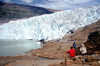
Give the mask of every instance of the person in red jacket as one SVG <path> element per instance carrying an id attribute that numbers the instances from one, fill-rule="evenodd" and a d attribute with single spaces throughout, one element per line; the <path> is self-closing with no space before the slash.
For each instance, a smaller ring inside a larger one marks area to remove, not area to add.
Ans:
<path id="1" fill-rule="evenodd" d="M 71 57 L 75 57 L 76 55 L 75 56 L 75 51 L 72 46 L 71 49 L 68 51 L 67 52 L 70 56 Z"/>

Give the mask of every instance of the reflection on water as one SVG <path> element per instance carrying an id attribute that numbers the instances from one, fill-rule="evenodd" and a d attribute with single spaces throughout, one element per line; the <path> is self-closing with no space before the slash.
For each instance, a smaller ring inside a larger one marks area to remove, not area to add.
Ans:
<path id="1" fill-rule="evenodd" d="M 12 39 L 8 40 L 4 39 L 5 40 L 1 39 L 0 40 L 0 56 L 8 56 L 21 54 L 25 54 L 25 52 L 30 50 L 40 48 L 40 44 L 35 41 L 37 40 L 10 40 Z"/>

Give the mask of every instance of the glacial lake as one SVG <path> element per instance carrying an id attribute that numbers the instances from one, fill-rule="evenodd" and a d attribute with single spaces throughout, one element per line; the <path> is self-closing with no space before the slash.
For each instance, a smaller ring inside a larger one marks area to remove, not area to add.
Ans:
<path id="1" fill-rule="evenodd" d="M 18 40 L 4 39 L 0 39 L 0 56 L 9 56 L 16 55 L 20 54 L 21 55 L 25 54 L 26 51 L 29 51 L 33 49 L 37 49 L 41 47 L 39 42 L 38 44 L 36 40 Z"/>

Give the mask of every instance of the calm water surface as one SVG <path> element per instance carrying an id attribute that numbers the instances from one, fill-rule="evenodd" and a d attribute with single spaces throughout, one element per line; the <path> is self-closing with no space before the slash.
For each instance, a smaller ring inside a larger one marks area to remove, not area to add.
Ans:
<path id="1" fill-rule="evenodd" d="M 41 47 L 39 43 L 36 42 L 36 40 L 5 40 L 7 39 L 1 40 L 0 38 L 0 56 L 7 56 L 16 55 L 21 54 L 19 55 L 25 54 L 25 52 L 30 50 L 40 48 Z"/>

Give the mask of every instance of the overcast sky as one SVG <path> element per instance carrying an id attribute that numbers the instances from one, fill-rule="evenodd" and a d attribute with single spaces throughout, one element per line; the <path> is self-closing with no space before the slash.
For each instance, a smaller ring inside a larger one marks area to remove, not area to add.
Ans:
<path id="1" fill-rule="evenodd" d="M 64 10 L 73 9 L 85 7 L 93 6 L 100 5 L 100 0 L 0 0 L 1 1 L 3 1 L 13 3 L 23 4 L 28 5 L 38 6 L 41 7 L 54 9 L 59 10 Z"/>

